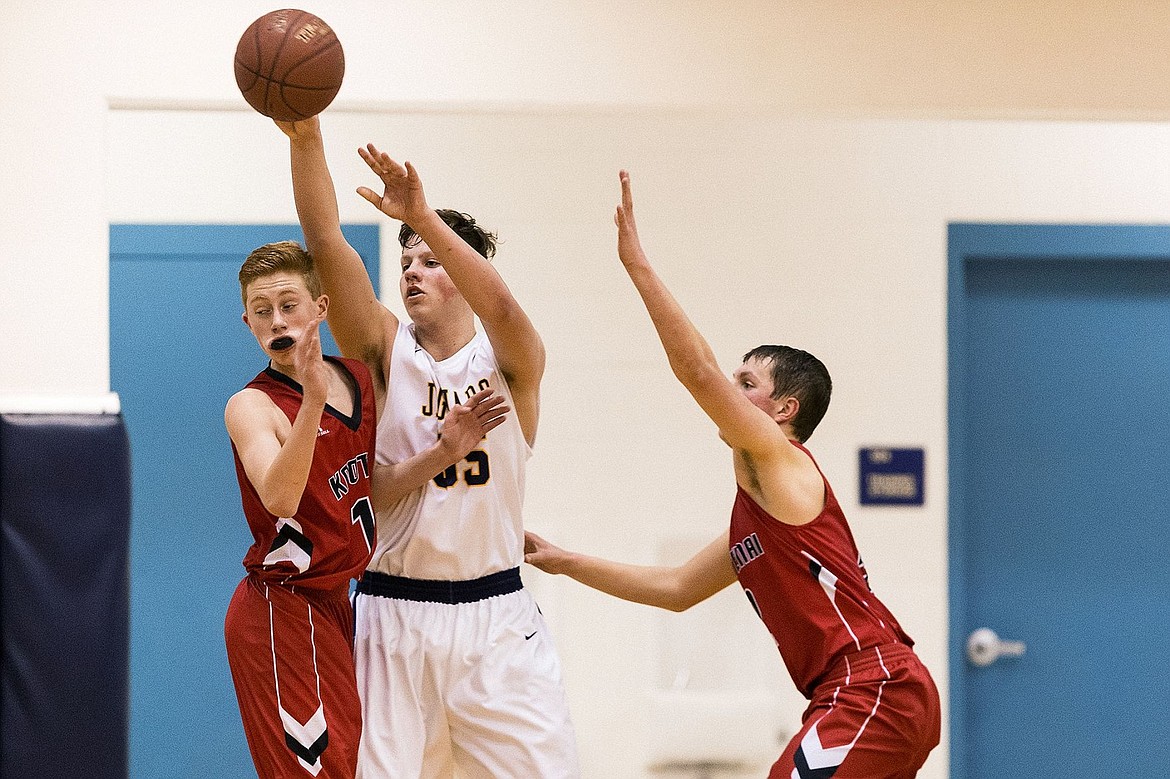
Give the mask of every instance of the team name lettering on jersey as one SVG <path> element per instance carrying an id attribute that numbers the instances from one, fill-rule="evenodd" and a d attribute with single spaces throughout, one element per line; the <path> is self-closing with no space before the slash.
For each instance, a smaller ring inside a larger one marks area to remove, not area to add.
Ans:
<path id="1" fill-rule="evenodd" d="M 756 533 L 755 532 L 733 545 L 730 550 L 730 557 L 737 574 L 747 565 L 754 560 L 764 554 L 764 550 Z"/>
<path id="2" fill-rule="evenodd" d="M 433 416 L 440 420 L 444 419 L 451 406 L 461 404 L 463 400 L 479 391 L 486 389 L 491 385 L 487 377 L 478 381 L 477 385 L 469 385 L 464 391 L 462 400 L 458 390 L 449 390 L 441 387 L 433 382 L 428 382 L 428 400 L 421 410 L 423 416 Z"/>
<path id="3" fill-rule="evenodd" d="M 361 453 L 346 463 L 333 475 L 329 479 L 329 483 L 336 500 L 341 500 L 349 491 L 350 487 L 357 484 L 360 479 L 369 479 L 368 460 L 368 453 Z"/>

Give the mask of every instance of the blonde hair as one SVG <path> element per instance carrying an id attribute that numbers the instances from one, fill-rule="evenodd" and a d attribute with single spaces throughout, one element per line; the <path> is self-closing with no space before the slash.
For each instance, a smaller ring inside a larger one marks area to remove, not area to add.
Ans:
<path id="1" fill-rule="evenodd" d="M 322 286 L 311 256 L 301 245 L 294 241 L 280 241 L 261 246 L 252 251 L 245 260 L 239 271 L 239 279 L 242 301 L 247 305 L 247 289 L 250 284 L 263 277 L 282 272 L 296 273 L 302 277 L 311 296 L 315 299 L 322 295 Z"/>

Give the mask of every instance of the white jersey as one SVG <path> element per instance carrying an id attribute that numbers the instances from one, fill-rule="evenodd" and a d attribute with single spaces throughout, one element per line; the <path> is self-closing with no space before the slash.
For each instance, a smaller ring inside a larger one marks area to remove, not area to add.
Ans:
<path id="1" fill-rule="evenodd" d="M 378 544 L 368 569 L 391 575 L 420 579 L 452 581 L 473 579 L 519 566 L 523 559 L 522 511 L 526 463 L 532 452 L 514 411 L 464 459 L 377 516 Z M 448 409 L 465 401 L 470 395 L 491 386 L 514 410 L 515 406 L 488 338 L 480 331 L 461 349 L 445 360 L 437 361 L 416 342 L 413 323 L 400 322 L 392 352 L 386 404 L 377 426 L 377 462 L 399 463 L 435 444 Z"/>

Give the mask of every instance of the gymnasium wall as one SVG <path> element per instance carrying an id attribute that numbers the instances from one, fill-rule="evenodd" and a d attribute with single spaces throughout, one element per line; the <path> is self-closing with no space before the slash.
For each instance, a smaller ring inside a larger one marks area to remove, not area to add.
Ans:
<path id="1" fill-rule="evenodd" d="M 733 489 L 728 458 L 712 427 L 673 380 L 614 251 L 612 218 L 618 167 L 630 168 L 645 246 L 729 370 L 746 349 L 762 342 L 792 343 L 821 355 L 835 376 L 835 404 L 811 443 L 849 513 L 875 588 L 899 615 L 946 692 L 946 451 L 945 232 L 948 221 L 1161 222 L 1170 212 L 1170 126 L 1154 120 L 1166 117 L 1165 65 L 1151 55 L 1148 28 L 1164 21 L 1159 4 L 1084 3 L 1056 18 L 1056 2 L 1007 11 L 992 3 L 901 4 L 902 16 L 848 17 L 845 3 L 680 2 L 546 4 L 451 2 L 323 2 L 310 8 L 332 23 L 346 48 L 349 77 L 324 123 L 344 222 L 372 221 L 377 215 L 351 191 L 366 180 L 355 147 L 372 140 L 418 165 L 433 203 L 471 210 L 505 239 L 496 263 L 545 336 L 549 356 L 540 439 L 529 482 L 528 525 L 570 546 L 639 563 L 671 558 L 714 537 L 725 524 Z M 0 309 L 0 395 L 96 394 L 108 391 L 108 223 L 113 222 L 269 223 L 294 220 L 283 138 L 235 96 L 229 60 L 240 30 L 271 5 L 216 0 L 195 13 L 144 4 L 20 2 L 6 10 L 11 44 L 0 49 L 1 148 L 0 277 L 8 305 Z M 697 615 L 660 615 L 527 570 L 561 648 L 587 776 L 640 779 L 659 744 L 664 714 L 653 693 L 670 686 L 669 665 L 688 665 L 704 688 L 760 689 L 778 701 L 780 725 L 795 723 L 800 707 L 770 646 L 737 592 Z M 870 444 L 925 447 L 927 504 L 918 510 L 857 507 L 856 449 Z M 384 298 L 397 310 L 395 246 L 383 245 Z M 946 737 L 922 776 L 946 777 Z M 716 649 L 735 653 L 731 670 L 703 659 Z"/>

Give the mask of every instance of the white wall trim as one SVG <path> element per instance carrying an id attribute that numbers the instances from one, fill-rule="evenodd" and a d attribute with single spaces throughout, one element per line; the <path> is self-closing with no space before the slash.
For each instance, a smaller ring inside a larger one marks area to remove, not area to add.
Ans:
<path id="1" fill-rule="evenodd" d="M 115 393 L 106 393 L 83 395 L 57 395 L 39 394 L 17 395 L 0 395 L 0 414 L 117 414 L 121 412 L 119 396 Z"/>

